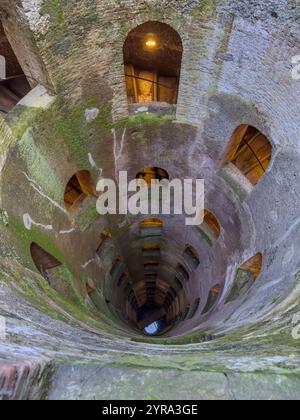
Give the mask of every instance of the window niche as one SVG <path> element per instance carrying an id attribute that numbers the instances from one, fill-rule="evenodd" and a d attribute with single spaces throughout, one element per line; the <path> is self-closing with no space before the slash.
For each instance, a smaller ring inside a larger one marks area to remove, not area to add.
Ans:
<path id="1" fill-rule="evenodd" d="M 30 251 L 32 259 L 37 269 L 48 284 L 49 286 L 63 296 L 73 297 L 73 291 L 69 284 L 66 281 L 66 276 L 71 278 L 72 276 L 68 269 L 62 263 L 41 247 L 36 243 L 33 242 L 30 247 Z"/>
<path id="2" fill-rule="evenodd" d="M 59 261 L 45 250 L 35 243 L 32 243 L 30 248 L 31 254 L 32 259 L 37 269 L 47 282 L 50 286 L 53 282 L 53 275 L 55 272 L 57 267 L 59 267 L 63 264 Z"/>
<path id="3" fill-rule="evenodd" d="M 211 246 L 217 241 L 221 234 L 221 226 L 218 220 L 215 215 L 206 209 L 204 211 L 204 219 L 202 224 L 197 227 L 198 230 L 205 241 Z"/>
<path id="4" fill-rule="evenodd" d="M 84 200 L 89 196 L 99 197 L 92 180 L 90 172 L 86 170 L 82 170 L 77 172 L 69 181 L 66 187 L 64 195 L 64 200 L 66 208 L 70 215 L 74 215 Z"/>
<path id="5" fill-rule="evenodd" d="M 112 237 L 112 235 L 109 229 L 108 228 L 104 228 L 99 236 L 97 243 L 97 247 L 96 252 L 99 257 L 100 257 L 103 251 L 105 246 L 109 241 Z"/>
<path id="6" fill-rule="evenodd" d="M 110 272 L 111 277 L 114 279 L 116 279 L 120 273 L 124 268 L 124 265 L 123 261 L 121 257 L 118 257 L 113 261 L 112 266 Z"/>
<path id="7" fill-rule="evenodd" d="M 269 167 L 272 157 L 272 146 L 267 137 L 254 127 L 249 125 L 240 125 L 234 132 L 226 152 L 225 159 L 227 162 L 231 162 L 240 172 L 253 186 L 257 185 Z"/>
<path id="8" fill-rule="evenodd" d="M 199 299 L 201 298 L 197 298 L 194 302 L 192 307 L 191 308 L 190 313 L 189 311 L 188 319 L 192 319 L 196 314 L 199 308 L 201 300 Z"/>
<path id="9" fill-rule="evenodd" d="M 150 237 L 157 238 L 162 236 L 163 227 L 163 223 L 159 219 L 151 218 L 150 219 L 146 219 L 139 223 L 140 235 L 143 239 L 144 238 Z"/>
<path id="10" fill-rule="evenodd" d="M 176 270 L 176 278 L 180 280 L 182 284 L 183 283 L 189 281 L 190 277 L 188 270 L 181 264 L 178 264 Z"/>
<path id="11" fill-rule="evenodd" d="M 0 23 L 0 64 L 1 68 L 0 73 L 0 114 L 5 117 L 17 104 L 20 100 L 30 92 L 31 87 L 8 40 L 1 22 Z"/>
<path id="12" fill-rule="evenodd" d="M 144 245 L 142 251 L 142 256 L 145 258 L 159 258 L 160 256 L 161 250 L 160 245 L 156 244 L 146 244 L 148 245 Z"/>
<path id="13" fill-rule="evenodd" d="M 161 181 L 165 179 L 168 180 L 170 179 L 167 171 L 161 168 L 157 167 L 145 167 L 140 170 L 136 176 L 136 179 L 141 179 L 145 181 L 148 185 L 148 186 L 152 186 L 151 185 L 152 180 L 156 180 Z"/>
<path id="14" fill-rule="evenodd" d="M 130 32 L 124 44 L 123 52 L 124 54 L 124 64 L 128 104 L 140 103 L 163 102 L 170 104 L 177 104 L 178 90 L 180 77 L 183 48 L 181 39 L 178 33 L 171 27 L 165 23 L 157 22 L 148 22 L 139 26 Z"/>
<path id="15" fill-rule="evenodd" d="M 260 275 L 262 270 L 263 258 L 260 252 L 239 267 L 235 276 L 234 282 L 230 292 L 227 298 L 225 303 L 229 303 L 235 300 L 244 295 L 249 291 L 256 281 Z"/>
<path id="16" fill-rule="evenodd" d="M 215 286 L 211 288 L 206 305 L 203 311 L 202 310 L 202 315 L 204 315 L 210 311 L 215 305 L 218 299 L 221 292 L 221 286 L 218 284 L 215 285 Z"/>
<path id="17" fill-rule="evenodd" d="M 198 255 L 196 251 L 192 246 L 188 245 L 187 245 L 184 252 L 184 257 L 187 263 L 192 270 L 196 270 L 198 267 L 200 263 L 200 260 Z"/>

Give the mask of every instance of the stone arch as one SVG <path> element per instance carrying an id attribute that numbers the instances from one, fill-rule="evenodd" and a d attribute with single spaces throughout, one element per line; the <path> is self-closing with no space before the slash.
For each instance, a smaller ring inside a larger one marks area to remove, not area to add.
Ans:
<path id="1" fill-rule="evenodd" d="M 236 128 L 231 139 L 227 149 L 225 158 L 227 162 L 230 162 L 235 165 L 244 176 L 250 181 L 252 185 L 257 185 L 260 180 L 264 175 L 270 165 L 272 157 L 272 146 L 267 137 L 256 128 L 252 126 L 243 124 Z"/>
<path id="2" fill-rule="evenodd" d="M 93 184 L 90 172 L 86 170 L 81 170 L 74 174 L 71 178 L 67 184 L 65 191 L 64 198 L 64 202 L 67 209 L 70 214 L 74 214 L 78 209 L 86 197 L 91 196 L 97 197 L 98 195 L 95 188 L 94 184 Z"/>
<path id="3" fill-rule="evenodd" d="M 183 48 L 181 37 L 172 27 L 165 23 L 154 21 L 149 21 L 133 29 L 128 35 L 125 41 L 123 49 L 125 72 L 127 96 L 129 104 L 139 103 L 162 102 L 173 104 L 177 103 Z"/>

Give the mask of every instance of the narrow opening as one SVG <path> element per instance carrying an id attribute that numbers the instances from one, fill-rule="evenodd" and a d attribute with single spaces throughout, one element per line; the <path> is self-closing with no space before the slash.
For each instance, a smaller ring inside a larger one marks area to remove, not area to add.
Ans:
<path id="1" fill-rule="evenodd" d="M 32 259 L 37 269 L 40 273 L 45 279 L 49 285 L 53 287 L 56 282 L 56 268 L 62 266 L 61 262 L 54 257 L 42 248 L 36 243 L 32 243 L 30 248 L 31 254 Z"/>
<path id="2" fill-rule="evenodd" d="M 168 172 L 161 168 L 157 167 L 145 167 L 136 175 L 136 179 L 143 179 L 150 187 L 151 185 L 152 180 L 156 180 L 161 181 L 164 179 L 169 180 L 169 176 Z"/>
<path id="3" fill-rule="evenodd" d="M 95 293 L 96 290 L 94 286 L 87 282 L 86 285 L 87 294 L 90 296 L 94 293 Z"/>
<path id="4" fill-rule="evenodd" d="M 185 250 L 184 253 L 184 257 L 187 263 L 191 268 L 195 270 L 199 266 L 200 262 L 199 256 L 193 247 L 189 245 L 187 245 Z"/>
<path id="5" fill-rule="evenodd" d="M 153 280 L 157 278 L 157 273 L 152 272 L 150 273 L 145 273 L 145 275 L 144 275 L 146 279 L 151 279 Z"/>
<path id="6" fill-rule="evenodd" d="M 118 257 L 113 261 L 111 271 L 110 269 L 110 274 L 112 278 L 118 277 L 117 276 L 119 272 L 123 267 L 123 262 L 121 257 Z"/>
<path id="7" fill-rule="evenodd" d="M 89 196 L 93 196 L 97 197 L 98 195 L 95 188 L 94 184 L 93 184 L 90 172 L 86 170 L 83 170 L 76 173 L 69 181 L 67 185 L 65 190 L 64 199 L 65 205 L 70 214 L 74 214 L 78 209 L 81 204 L 85 199 L 85 198 Z"/>
<path id="8" fill-rule="evenodd" d="M 152 219 L 147 219 L 140 222 L 140 229 L 155 228 L 161 228 L 163 227 L 163 223 L 159 219 L 151 218 Z"/>
<path id="9" fill-rule="evenodd" d="M 8 40 L 1 22 L 0 23 L 0 113 L 4 116 L 6 116 L 8 112 L 12 110 L 14 107 L 31 89 L 30 85 Z"/>
<path id="10" fill-rule="evenodd" d="M 163 223 L 158 219 L 152 218 L 144 220 L 139 224 L 140 230 L 140 234 L 142 238 L 155 238 L 156 241 L 158 239 L 157 238 L 162 236 Z"/>
<path id="11" fill-rule="evenodd" d="M 186 320 L 186 319 L 188 316 L 190 309 L 190 305 L 187 305 L 187 306 L 184 311 L 182 315 L 182 321 Z"/>
<path id="12" fill-rule="evenodd" d="M 263 258 L 260 252 L 239 267 L 235 276 L 232 288 L 226 300 L 226 304 L 227 303 L 231 302 L 244 295 L 248 292 L 255 282 L 260 275 L 262 271 Z"/>
<path id="13" fill-rule="evenodd" d="M 158 245 L 148 244 L 143 247 L 142 253 L 143 257 L 148 258 L 156 258 L 160 256 L 160 245 Z"/>
<path id="14" fill-rule="evenodd" d="M 97 241 L 97 246 L 96 253 L 100 256 L 102 252 L 103 248 L 107 242 L 111 239 L 112 236 L 110 230 L 107 228 L 105 228 L 101 233 Z"/>
<path id="15" fill-rule="evenodd" d="M 268 139 L 258 130 L 256 128 L 249 125 L 240 125 L 235 131 L 230 142 L 226 155 L 226 160 L 234 164 L 253 185 L 256 185 L 266 172 L 270 164 L 272 156 L 272 146 Z"/>
<path id="16" fill-rule="evenodd" d="M 259 276 L 261 274 L 263 261 L 263 257 L 261 253 L 257 253 L 256 255 L 247 261 L 242 265 L 240 266 L 240 270 L 247 271 L 248 271 L 252 274 L 254 279 L 256 280 Z"/>
<path id="17" fill-rule="evenodd" d="M 218 239 L 221 233 L 221 227 L 217 219 L 212 213 L 207 210 L 204 211 L 204 216 L 203 223 L 196 227 L 197 230 L 200 234 L 202 238 L 209 246 L 213 246 L 214 244 Z"/>
<path id="18" fill-rule="evenodd" d="M 182 282 L 183 281 L 188 281 L 189 279 L 189 274 L 187 270 L 183 265 L 179 264 L 178 265 L 176 270 L 177 274 L 177 278 L 180 278 Z"/>
<path id="19" fill-rule="evenodd" d="M 197 298 L 194 302 L 194 303 L 189 314 L 188 319 L 192 319 L 195 315 L 199 308 L 200 304 L 200 298 Z"/>
<path id="20" fill-rule="evenodd" d="M 158 269 L 159 265 L 159 262 L 157 261 L 149 261 L 145 263 L 144 262 L 144 266 L 145 270 L 149 270 Z"/>
<path id="21" fill-rule="evenodd" d="M 118 283 L 118 287 L 122 287 L 128 284 L 129 280 L 128 282 L 128 274 L 126 273 L 122 273 L 122 274 L 119 278 Z"/>
<path id="22" fill-rule="evenodd" d="M 148 22 L 139 26 L 129 33 L 123 47 L 125 72 L 127 95 L 129 104 L 140 103 L 147 103 L 155 101 L 164 102 L 171 104 L 177 104 L 178 90 L 180 77 L 183 48 L 181 39 L 178 33 L 168 25 L 160 22 Z"/>
<path id="23" fill-rule="evenodd" d="M 207 303 L 202 313 L 202 315 L 206 314 L 207 313 L 213 308 L 217 301 L 221 291 L 221 286 L 218 284 L 217 284 L 210 290 L 208 298 Z"/>
<path id="24" fill-rule="evenodd" d="M 219 237 L 221 233 L 221 228 L 219 223 L 217 219 L 214 215 L 214 214 L 210 212 L 207 210 L 205 210 L 204 215 L 204 221 L 209 227 L 216 236 L 217 237 Z"/>
<path id="25" fill-rule="evenodd" d="M 176 277 L 175 278 L 175 283 L 179 291 L 183 289 L 183 286 L 181 281 Z"/>

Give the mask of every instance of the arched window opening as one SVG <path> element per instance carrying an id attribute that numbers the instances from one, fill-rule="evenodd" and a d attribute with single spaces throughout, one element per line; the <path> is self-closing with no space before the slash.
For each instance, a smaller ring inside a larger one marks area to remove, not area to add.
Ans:
<path id="1" fill-rule="evenodd" d="M 65 205 L 70 214 L 75 212 L 86 197 L 90 196 L 99 197 L 92 180 L 90 172 L 86 170 L 83 170 L 76 173 L 69 181 L 65 190 L 64 199 Z"/>
<path id="2" fill-rule="evenodd" d="M 183 286 L 181 281 L 176 277 L 175 278 L 175 282 L 177 287 L 179 291 L 183 289 Z"/>
<path id="3" fill-rule="evenodd" d="M 145 273 L 145 278 L 148 279 L 153 279 L 151 280 L 157 279 L 157 273 L 153 273 L 155 272 L 151 273 Z"/>
<path id="4" fill-rule="evenodd" d="M 236 274 L 233 285 L 229 294 L 226 300 L 226 304 L 227 303 L 231 302 L 244 295 L 248 292 L 255 282 L 260 275 L 262 270 L 263 258 L 260 252 L 253 257 L 240 266 Z"/>
<path id="5" fill-rule="evenodd" d="M 193 247 L 189 245 L 187 245 L 185 250 L 184 253 L 184 257 L 189 266 L 194 270 L 199 266 L 200 262 L 200 260 L 197 253 Z"/>
<path id="6" fill-rule="evenodd" d="M 122 287 L 128 284 L 129 283 L 128 274 L 126 273 L 122 273 L 118 280 L 118 287 Z"/>
<path id="7" fill-rule="evenodd" d="M 234 164 L 253 185 L 257 184 L 267 170 L 270 164 L 272 156 L 272 146 L 267 137 L 254 127 L 247 125 L 242 125 L 236 129 L 230 142 L 226 156 L 226 160 Z"/>
<path id="8" fill-rule="evenodd" d="M 136 179 L 143 179 L 150 187 L 151 185 L 152 180 L 156 180 L 161 181 L 164 179 L 169 180 L 169 174 L 164 169 L 157 167 L 145 167 L 136 175 Z"/>
<path id="9" fill-rule="evenodd" d="M 108 240 L 112 238 L 112 236 L 110 231 L 108 228 L 104 228 L 99 237 L 97 242 L 97 246 L 96 253 L 100 256 L 103 249 L 103 248 L 108 241 Z"/>
<path id="10" fill-rule="evenodd" d="M 94 286 L 87 282 L 86 285 L 87 294 L 90 296 L 94 293 L 96 292 L 96 290 Z"/>
<path id="11" fill-rule="evenodd" d="M 119 271 L 123 269 L 123 262 L 121 257 L 117 257 L 114 261 L 111 269 L 110 274 L 112 278 L 116 278 L 119 272 Z"/>
<path id="12" fill-rule="evenodd" d="M 163 305 L 167 311 L 170 308 L 174 301 L 177 297 L 177 293 L 175 289 L 172 287 L 170 287 L 165 296 Z"/>
<path id="13" fill-rule="evenodd" d="M 140 222 L 140 225 L 139 225 L 141 229 L 154 228 L 161 228 L 162 230 L 163 225 L 162 221 L 158 220 L 160 219 L 150 218 L 152 219 L 147 219 Z"/>
<path id="14" fill-rule="evenodd" d="M 177 104 L 178 90 L 180 77 L 183 48 L 181 39 L 178 33 L 168 25 L 160 22 L 147 22 L 130 32 L 124 44 L 124 59 L 126 83 L 127 95 L 129 104 L 140 103 L 147 103 L 155 101 L 164 102 L 171 104 Z"/>
<path id="15" fill-rule="evenodd" d="M 145 270 L 149 271 L 150 270 L 154 270 L 152 269 L 157 270 L 159 267 L 159 262 L 157 261 L 148 261 L 148 262 L 144 264 L 144 266 Z"/>
<path id="16" fill-rule="evenodd" d="M 143 247 L 142 254 L 144 258 L 158 258 L 160 255 L 160 245 L 156 245 L 148 244 Z"/>
<path id="17" fill-rule="evenodd" d="M 158 237 L 162 236 L 163 223 L 158 219 L 152 218 L 143 221 L 139 224 L 141 237 L 145 238 L 146 237 Z"/>
<path id="18" fill-rule="evenodd" d="M 189 313 L 188 319 L 192 319 L 195 315 L 199 308 L 200 304 L 200 298 L 197 298 L 194 302 L 194 303 Z"/>
<path id="19" fill-rule="evenodd" d="M 202 315 L 206 314 L 207 313 L 213 308 L 216 303 L 221 292 L 221 286 L 218 284 L 217 284 L 210 290 L 208 298 L 207 303 L 202 313 Z"/>
<path id="20" fill-rule="evenodd" d="M 212 213 L 205 209 L 204 214 L 204 220 L 202 224 L 196 227 L 201 235 L 206 242 L 211 246 L 216 242 L 219 237 L 221 233 L 221 227 L 216 217 Z"/>
<path id="21" fill-rule="evenodd" d="M 4 116 L 32 89 L 19 63 L 7 38 L 1 22 L 0 23 L 0 63 L 1 67 L 0 74 L 0 113 Z"/>
<path id="22" fill-rule="evenodd" d="M 176 269 L 177 277 L 182 281 L 184 282 L 189 280 L 189 274 L 187 270 L 183 265 L 179 264 L 178 265 Z"/>
<path id="23" fill-rule="evenodd" d="M 156 290 L 156 282 L 146 282 L 146 286 L 147 300 L 149 302 L 155 302 Z"/>
<path id="24" fill-rule="evenodd" d="M 188 305 L 184 311 L 182 315 L 182 321 L 186 319 L 189 313 L 190 309 L 190 305 Z"/>
<path id="25" fill-rule="evenodd" d="M 30 248 L 31 254 L 32 259 L 37 269 L 40 273 L 45 279 L 50 286 L 54 286 L 56 281 L 56 269 L 62 265 L 62 263 L 35 243 L 32 243 Z"/>
<path id="26" fill-rule="evenodd" d="M 205 222 L 210 228 L 216 236 L 217 237 L 219 237 L 221 233 L 221 228 L 219 223 L 216 217 L 212 213 L 207 210 L 205 210 L 204 215 L 204 220 Z"/>

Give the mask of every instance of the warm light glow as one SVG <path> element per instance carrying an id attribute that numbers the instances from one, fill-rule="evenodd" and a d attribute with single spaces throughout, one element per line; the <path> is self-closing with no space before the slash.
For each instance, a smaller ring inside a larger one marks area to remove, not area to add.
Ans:
<path id="1" fill-rule="evenodd" d="M 146 42 L 146 46 L 149 48 L 155 48 L 157 45 L 157 43 L 155 39 L 153 38 L 148 38 Z"/>

